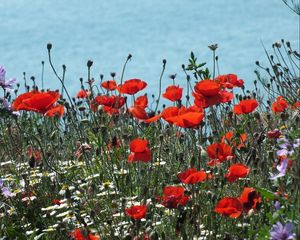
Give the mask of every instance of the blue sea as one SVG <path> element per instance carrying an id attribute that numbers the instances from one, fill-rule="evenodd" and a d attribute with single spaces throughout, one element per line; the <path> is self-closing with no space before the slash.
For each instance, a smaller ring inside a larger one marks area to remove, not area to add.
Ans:
<path id="1" fill-rule="evenodd" d="M 218 43 L 217 54 L 219 58 L 220 73 L 235 73 L 246 82 L 246 86 L 250 88 L 255 77 L 254 73 L 256 60 L 267 63 L 262 42 L 270 52 L 272 43 L 284 39 L 289 40 L 299 50 L 299 17 L 284 5 L 281 0 L 125 0 L 87 0 L 83 1 L 75 0 L 0 0 L 0 64 L 7 68 L 7 77 L 15 77 L 23 85 L 23 72 L 27 72 L 27 77 L 35 76 L 39 84 L 41 77 L 41 61 L 45 61 L 45 84 L 47 88 L 60 88 L 58 81 L 51 70 L 47 58 L 46 44 L 50 41 L 53 45 L 53 60 L 58 72 L 62 72 L 62 64 L 67 65 L 66 83 L 69 90 L 73 95 L 80 88 L 79 77 L 87 78 L 87 70 L 86 63 L 89 59 L 93 60 L 92 76 L 99 82 L 99 75 L 103 74 L 105 80 L 111 79 L 110 72 L 116 72 L 118 81 L 121 74 L 122 66 L 130 52 L 133 56 L 125 72 L 125 79 L 134 78 L 140 78 L 147 82 L 149 86 L 147 92 L 157 93 L 159 76 L 162 68 L 162 60 L 167 59 L 166 71 L 163 80 L 163 88 L 172 82 L 167 76 L 171 74 L 177 74 L 176 80 L 178 84 L 185 86 L 185 78 L 181 68 L 181 64 L 187 64 L 192 50 L 200 61 L 207 62 L 208 67 L 212 68 L 212 53 L 207 46 L 213 44 Z"/>

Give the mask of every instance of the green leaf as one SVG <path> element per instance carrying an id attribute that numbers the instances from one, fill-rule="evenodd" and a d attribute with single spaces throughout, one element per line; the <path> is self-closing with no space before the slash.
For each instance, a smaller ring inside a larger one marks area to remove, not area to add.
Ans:
<path id="1" fill-rule="evenodd" d="M 260 193 L 262 197 L 267 198 L 271 200 L 273 200 L 277 198 L 277 196 L 272 192 L 268 190 L 263 188 L 255 187 L 256 190 Z"/>

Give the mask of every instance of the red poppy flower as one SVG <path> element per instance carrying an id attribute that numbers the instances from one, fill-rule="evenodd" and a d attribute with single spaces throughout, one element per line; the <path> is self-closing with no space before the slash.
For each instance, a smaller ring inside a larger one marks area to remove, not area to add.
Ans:
<path id="1" fill-rule="evenodd" d="M 194 88 L 195 92 L 192 93 L 195 98 L 194 102 L 197 106 L 206 108 L 210 106 L 231 101 L 233 98 L 233 93 L 229 92 L 226 91 L 221 89 L 221 85 L 217 82 L 213 80 L 206 79 L 197 83 Z"/>
<path id="2" fill-rule="evenodd" d="M 80 92 L 79 90 L 76 96 L 76 97 L 81 99 L 86 98 L 89 96 L 89 92 L 87 90 L 81 89 Z"/>
<path id="3" fill-rule="evenodd" d="M 239 198 L 240 201 L 243 205 L 244 210 L 248 213 L 248 212 L 250 209 L 254 209 L 256 211 L 257 208 L 262 201 L 261 197 L 257 191 L 253 188 L 245 187 L 242 193 Z"/>
<path id="4" fill-rule="evenodd" d="M 230 160 L 233 156 L 232 152 L 232 148 L 228 144 L 224 143 L 213 143 L 207 147 L 207 151 L 208 157 L 212 160 L 206 164 L 210 165 L 208 166 L 214 166 L 223 162 L 227 160 Z"/>
<path id="5" fill-rule="evenodd" d="M 52 108 L 55 102 L 59 99 L 60 95 L 58 92 L 54 91 L 41 92 L 37 91 L 30 91 L 32 92 L 25 93 L 18 96 L 15 100 L 12 105 L 12 109 L 15 110 L 21 110 L 32 111 L 44 114 L 50 109 Z"/>
<path id="6" fill-rule="evenodd" d="M 144 96 L 139 96 L 134 102 L 134 106 L 137 106 L 142 108 L 146 108 L 148 106 L 148 102 L 147 95 L 142 95 Z"/>
<path id="7" fill-rule="evenodd" d="M 276 139 L 280 137 L 281 135 L 281 131 L 277 129 L 270 131 L 267 132 L 267 137 L 271 139 Z"/>
<path id="8" fill-rule="evenodd" d="M 147 146 L 149 141 L 141 139 L 138 138 L 131 141 L 130 146 L 130 150 L 131 152 L 129 156 L 128 157 L 128 162 L 134 162 L 138 161 L 147 162 L 151 160 L 151 152 L 149 148 Z"/>
<path id="9" fill-rule="evenodd" d="M 294 107 L 296 108 L 300 108 L 300 101 L 298 101 L 294 103 L 293 106 Z"/>
<path id="10" fill-rule="evenodd" d="M 163 193 L 164 195 L 160 198 L 162 201 L 162 205 L 163 205 L 167 208 L 171 209 L 173 208 L 177 208 L 179 204 L 180 205 L 184 206 L 186 205 L 189 198 L 188 196 L 184 195 L 184 188 L 181 186 L 168 186 L 164 188 Z"/>
<path id="11" fill-rule="evenodd" d="M 247 114 L 252 112 L 257 108 L 259 104 L 258 104 L 257 100 L 253 99 L 249 99 L 245 100 L 241 100 L 239 104 L 234 106 L 233 112 L 238 115 L 243 114 Z"/>
<path id="12" fill-rule="evenodd" d="M 170 85 L 172 86 L 167 87 L 166 91 L 162 96 L 167 99 L 173 102 L 180 100 L 182 97 L 183 88 L 178 87 L 180 86 Z"/>
<path id="13" fill-rule="evenodd" d="M 96 111 L 96 110 L 99 105 L 103 105 L 104 106 L 104 110 L 105 112 L 113 114 L 114 113 L 118 113 L 118 109 L 120 109 L 125 103 L 125 98 L 123 97 L 113 95 L 109 96 L 105 95 L 101 95 L 94 98 L 90 105 L 92 111 Z"/>
<path id="14" fill-rule="evenodd" d="M 118 86 L 117 89 L 119 92 L 119 93 L 132 95 L 144 89 L 147 85 L 147 83 L 139 79 L 132 79 L 125 81 L 123 84 Z"/>
<path id="15" fill-rule="evenodd" d="M 70 233 L 70 237 L 74 238 L 76 240 L 100 240 L 100 237 L 97 235 L 93 235 L 95 234 L 90 233 L 85 229 L 76 228 L 73 232 Z"/>
<path id="16" fill-rule="evenodd" d="M 148 117 L 147 113 L 144 108 L 137 106 L 133 106 L 129 108 L 128 109 L 129 113 L 131 113 L 131 115 L 137 119 L 141 120 L 145 120 L 149 118 Z"/>
<path id="17" fill-rule="evenodd" d="M 117 84 L 116 84 L 115 80 L 107 80 L 109 81 L 105 81 L 101 83 L 101 86 L 107 90 L 113 91 L 114 90 L 117 88 Z"/>
<path id="18" fill-rule="evenodd" d="M 202 170 L 200 171 L 198 171 L 194 168 L 190 168 L 183 172 L 178 174 L 177 176 L 181 181 L 182 182 L 186 184 L 193 184 L 205 181 L 207 177 L 207 176 L 206 172 Z"/>
<path id="19" fill-rule="evenodd" d="M 52 202 L 52 204 L 57 205 L 61 205 L 61 201 L 58 199 L 53 199 Z"/>
<path id="20" fill-rule="evenodd" d="M 152 117 L 150 117 L 144 120 L 145 123 L 148 123 L 155 122 L 161 118 L 161 114 L 157 114 L 159 115 L 156 115 Z"/>
<path id="21" fill-rule="evenodd" d="M 272 111 L 275 113 L 279 113 L 283 112 L 287 107 L 288 109 L 288 104 L 286 100 L 281 96 L 279 96 L 278 98 L 277 96 L 277 100 L 272 104 Z"/>
<path id="22" fill-rule="evenodd" d="M 225 197 L 218 202 L 214 210 L 216 212 L 223 215 L 227 216 L 231 218 L 238 218 L 241 214 L 243 210 L 243 208 L 242 204 L 239 200 L 238 198 L 226 197 Z"/>
<path id="23" fill-rule="evenodd" d="M 221 84 L 222 87 L 232 89 L 234 87 L 242 87 L 244 85 L 244 81 L 240 79 L 238 79 L 237 75 L 233 74 L 227 74 L 225 75 L 220 75 L 215 78 L 215 81 Z"/>
<path id="24" fill-rule="evenodd" d="M 147 209 L 147 206 L 145 205 L 135 205 L 137 206 L 133 206 L 129 208 L 126 208 L 125 211 L 126 215 L 127 215 L 132 218 L 136 220 L 141 220 L 139 219 L 145 218 Z"/>
<path id="25" fill-rule="evenodd" d="M 198 126 L 200 124 L 204 117 L 204 113 L 202 109 L 196 106 L 192 106 L 188 108 L 186 108 L 183 106 L 179 108 L 177 107 L 169 107 L 165 109 L 162 113 L 162 118 L 166 121 L 174 125 L 184 128 L 194 128 Z"/>
<path id="26" fill-rule="evenodd" d="M 247 135 L 246 133 L 242 133 L 241 135 L 240 133 L 240 136 L 238 140 L 235 139 L 234 143 L 233 141 L 233 146 L 237 147 L 239 149 L 246 146 L 245 145 L 245 144 L 247 140 Z M 228 132 L 222 137 L 221 142 L 226 143 L 231 143 L 234 136 L 234 133 L 232 132 Z"/>
<path id="27" fill-rule="evenodd" d="M 233 165 L 229 167 L 228 172 L 225 176 L 226 179 L 231 183 L 235 182 L 237 179 L 246 177 L 249 173 L 250 172 L 250 168 L 242 164 L 233 164 Z"/>
<path id="28" fill-rule="evenodd" d="M 53 117 L 55 116 L 62 117 L 64 113 L 64 106 L 60 104 L 57 105 L 48 110 L 44 115 L 48 117 Z"/>
<path id="29" fill-rule="evenodd" d="M 146 95 L 138 97 L 134 102 L 134 105 L 132 106 L 128 109 L 129 113 L 131 113 L 133 117 L 134 117 L 140 120 L 144 120 L 149 118 L 147 113 L 145 109 L 146 108 L 148 104 L 148 100 Z"/>
<path id="30" fill-rule="evenodd" d="M 42 158 L 42 153 L 41 151 L 36 149 L 35 150 L 31 147 L 33 146 L 29 146 L 27 149 L 27 156 L 30 158 L 34 158 L 35 161 L 40 161 Z"/>

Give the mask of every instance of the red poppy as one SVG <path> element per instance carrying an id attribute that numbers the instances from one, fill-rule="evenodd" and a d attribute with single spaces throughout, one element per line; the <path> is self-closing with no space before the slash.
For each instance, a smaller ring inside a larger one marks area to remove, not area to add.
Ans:
<path id="1" fill-rule="evenodd" d="M 100 237 L 97 235 L 95 235 L 91 233 L 85 229 L 76 228 L 73 232 L 70 233 L 70 237 L 74 238 L 76 240 L 100 240 Z"/>
<path id="2" fill-rule="evenodd" d="M 267 137 L 271 139 L 276 139 L 280 137 L 281 135 L 281 131 L 277 129 L 270 131 L 267 132 Z"/>
<path id="3" fill-rule="evenodd" d="M 134 117 L 140 120 L 144 120 L 148 119 L 148 117 L 147 113 L 144 108 L 137 106 L 133 106 L 129 108 L 128 109 L 129 113 L 131 113 L 133 117 Z"/>
<path id="4" fill-rule="evenodd" d="M 244 85 L 244 81 L 240 79 L 238 79 L 237 75 L 233 74 L 227 74 L 225 75 L 220 75 L 215 78 L 215 81 L 221 84 L 222 87 L 232 89 L 234 87 L 242 87 Z"/>
<path id="5" fill-rule="evenodd" d="M 53 117 L 55 116 L 62 117 L 64 113 L 64 106 L 60 104 L 57 105 L 48 110 L 44 115 L 48 117 Z"/>
<path id="6" fill-rule="evenodd" d="M 228 172 L 225 176 L 226 179 L 231 183 L 235 182 L 237 179 L 246 177 L 249 173 L 250 172 L 250 168 L 242 164 L 233 164 L 233 165 L 229 167 Z"/>
<path id="7" fill-rule="evenodd" d="M 101 86 L 107 90 L 113 91 L 114 90 L 117 88 L 117 84 L 116 84 L 115 80 L 107 80 L 109 81 L 105 81 L 101 83 Z"/>
<path id="8" fill-rule="evenodd" d="M 226 197 L 225 197 L 218 202 L 214 210 L 216 212 L 223 215 L 227 216 L 231 218 L 238 218 L 241 214 L 243 210 L 243 208 L 242 204 L 239 200 L 238 198 Z"/>
<path id="9" fill-rule="evenodd" d="M 156 115 L 152 117 L 150 117 L 144 120 L 145 123 L 148 123 L 155 122 L 161 118 L 161 114 L 157 114 L 159 115 Z"/>
<path id="10" fill-rule="evenodd" d="M 125 81 L 123 84 L 118 86 L 117 89 L 119 92 L 119 93 L 132 95 L 144 89 L 147 85 L 147 83 L 139 79 L 132 79 Z"/>
<path id="11" fill-rule="evenodd" d="M 104 106 L 104 110 L 105 112 L 113 114 L 114 113 L 118 113 L 118 109 L 120 109 L 125 103 L 125 98 L 123 97 L 113 95 L 109 96 L 105 95 L 101 95 L 94 98 L 94 99 L 91 103 L 91 109 L 92 111 L 96 111 L 96 110 L 99 105 L 103 105 Z"/>
<path id="12" fill-rule="evenodd" d="M 185 191 L 184 187 L 180 186 L 168 186 L 164 188 L 163 193 L 164 195 L 160 198 L 162 201 L 162 205 L 163 205 L 167 208 L 171 209 L 173 208 L 177 208 L 179 204 L 180 205 L 184 206 L 186 205 L 189 198 L 188 196 L 184 195 L 184 191 Z"/>
<path id="13" fill-rule="evenodd" d="M 207 177 L 207 176 L 206 172 L 202 170 L 200 171 L 198 171 L 194 168 L 190 168 L 183 172 L 178 174 L 177 176 L 181 181 L 182 182 L 186 184 L 193 184 L 205 181 Z"/>
<path id="14" fill-rule="evenodd" d="M 36 160 L 34 161 L 40 161 L 42 157 L 42 155 L 41 151 L 36 149 L 35 150 L 31 147 L 33 146 L 29 146 L 27 149 L 27 155 L 29 158 L 33 158 L 32 157 Z"/>
<path id="15" fill-rule="evenodd" d="M 89 96 L 89 92 L 86 90 L 82 89 L 77 93 L 76 97 L 79 98 L 84 99 L 82 98 L 87 98 Z"/>
<path id="16" fill-rule="evenodd" d="M 294 107 L 296 108 L 300 108 L 300 101 L 298 101 L 294 103 L 293 106 Z"/>
<path id="17" fill-rule="evenodd" d="M 145 205 L 135 205 L 137 206 L 133 206 L 129 208 L 126 208 L 125 211 L 126 215 L 127 215 L 132 218 L 136 220 L 141 220 L 139 219 L 145 218 L 147 209 L 147 206 Z"/>
<path id="18" fill-rule="evenodd" d="M 149 148 L 147 146 L 149 141 L 141 139 L 138 138 L 131 141 L 130 146 L 130 150 L 131 152 L 129 156 L 128 157 L 128 162 L 134 162 L 138 161 L 147 162 L 151 160 L 151 152 Z"/>
<path id="19" fill-rule="evenodd" d="M 194 102 L 197 106 L 206 108 L 210 106 L 231 101 L 233 98 L 233 93 L 222 90 L 221 85 L 217 82 L 213 80 L 206 79 L 199 82 L 195 85 L 193 95 L 195 98 Z"/>
<path id="20" fill-rule="evenodd" d="M 32 92 L 25 93 L 18 96 L 15 100 L 12 105 L 12 109 L 17 111 L 20 110 L 32 111 L 44 114 L 53 107 L 54 103 L 59 99 L 60 95 L 58 92 L 54 91 L 41 92 L 37 91 L 30 91 Z"/>
<path id="21" fill-rule="evenodd" d="M 139 97 L 134 101 L 134 105 L 132 106 L 128 109 L 129 113 L 131 113 L 133 117 L 134 117 L 140 120 L 144 120 L 149 118 L 147 113 L 145 109 L 146 108 L 148 104 L 148 100 L 146 95 L 144 95 Z"/>
<path id="22" fill-rule="evenodd" d="M 234 106 L 233 112 L 238 115 L 243 114 L 247 114 L 252 112 L 257 108 L 259 104 L 258 104 L 257 100 L 253 99 L 249 99 L 245 100 L 241 100 L 239 104 Z"/>
<path id="23" fill-rule="evenodd" d="M 254 209 L 256 211 L 257 208 L 262 201 L 261 197 L 257 191 L 253 188 L 245 187 L 242 193 L 239 198 L 240 201 L 243 205 L 244 210 L 248 213 L 248 212 L 250 209 Z"/>
<path id="24" fill-rule="evenodd" d="M 61 201 L 58 199 L 53 199 L 52 202 L 54 205 L 61 205 Z"/>
<path id="25" fill-rule="evenodd" d="M 183 88 L 178 87 L 180 86 L 170 85 L 172 86 L 167 87 L 166 92 L 162 94 L 163 97 L 173 102 L 180 100 L 182 97 Z"/>
<path id="26" fill-rule="evenodd" d="M 207 151 L 208 157 L 212 160 L 207 163 L 210 166 L 214 166 L 228 160 L 232 159 L 233 155 L 232 153 L 232 149 L 229 144 L 223 143 L 213 143 L 207 147 Z"/>
<path id="27" fill-rule="evenodd" d="M 272 104 L 272 111 L 275 113 L 279 113 L 283 112 L 287 107 L 288 109 L 288 104 L 286 100 L 281 96 L 279 96 L 278 98 L 277 96 L 277 100 Z"/>
<path id="28" fill-rule="evenodd" d="M 240 136 L 238 140 L 235 139 L 233 143 L 233 146 L 237 147 L 239 149 L 243 147 L 245 147 L 245 143 L 247 140 L 247 135 L 246 133 L 242 133 L 241 135 L 240 133 Z M 232 132 L 228 132 L 222 137 L 221 142 L 226 143 L 231 143 L 233 138 L 235 134 Z"/>
<path id="29" fill-rule="evenodd" d="M 187 108 L 183 106 L 179 108 L 177 107 L 169 107 L 165 109 L 162 113 L 162 118 L 166 121 L 174 125 L 184 128 L 194 128 L 198 126 L 204 118 L 204 114 L 203 109 L 196 106 L 192 106 L 188 108 Z"/>
<path id="30" fill-rule="evenodd" d="M 148 106 L 148 102 L 147 95 L 142 95 L 144 96 L 139 96 L 134 102 L 134 106 L 137 106 L 142 108 L 146 108 Z"/>

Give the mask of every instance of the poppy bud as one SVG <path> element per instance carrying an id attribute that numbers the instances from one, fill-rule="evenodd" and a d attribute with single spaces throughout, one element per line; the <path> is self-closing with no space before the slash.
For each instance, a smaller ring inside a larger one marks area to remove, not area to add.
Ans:
<path id="1" fill-rule="evenodd" d="M 92 60 L 88 60 L 87 63 L 87 67 L 89 68 L 93 65 L 93 61 Z"/>
<path id="2" fill-rule="evenodd" d="M 129 61 L 132 57 L 132 55 L 130 53 L 127 58 Z"/>
<path id="3" fill-rule="evenodd" d="M 164 138 L 164 136 L 165 135 L 161 134 L 159 136 L 160 141 L 162 142 Z"/>
<path id="4" fill-rule="evenodd" d="M 50 43 L 48 43 L 47 46 L 48 51 L 50 51 L 52 48 L 52 44 Z"/>
<path id="5" fill-rule="evenodd" d="M 284 121 L 288 120 L 289 116 L 289 114 L 287 113 L 281 113 L 281 115 L 280 116 L 283 121 Z"/>
<path id="6" fill-rule="evenodd" d="M 116 73 L 115 72 L 111 72 L 110 74 L 113 79 L 116 75 Z"/>
<path id="7" fill-rule="evenodd" d="M 29 166 L 32 168 L 36 167 L 35 166 L 35 158 L 32 156 L 29 161 Z"/>
<path id="8" fill-rule="evenodd" d="M 257 120 L 261 120 L 260 115 L 258 112 L 254 112 L 254 116 Z"/>

